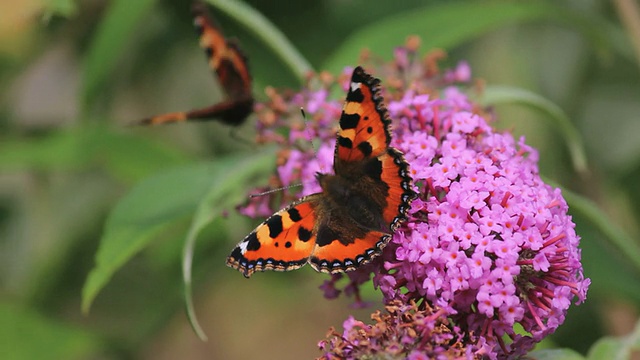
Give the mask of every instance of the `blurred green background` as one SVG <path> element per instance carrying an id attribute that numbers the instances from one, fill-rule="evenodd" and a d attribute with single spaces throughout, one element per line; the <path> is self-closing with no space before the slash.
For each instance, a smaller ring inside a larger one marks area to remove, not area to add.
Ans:
<path id="1" fill-rule="evenodd" d="M 230 139 L 230 129 L 217 123 L 194 123 L 148 128 L 126 126 L 148 115 L 209 105 L 222 96 L 197 44 L 187 1 L 121 0 L 0 0 L 0 346 L 7 359 L 304 359 L 319 356 L 316 345 L 331 325 L 339 328 L 349 314 L 365 321 L 373 309 L 351 310 L 348 299 L 326 301 L 318 287 L 326 277 L 307 267 L 296 272 L 256 274 L 250 281 L 223 265 L 228 252 L 257 223 L 235 214 L 234 203 L 243 201 L 249 187 L 264 184 L 270 170 L 258 166 L 270 152 Z M 364 48 L 390 60 L 393 49 L 414 33 L 422 37 L 422 53 L 437 45 L 449 53 L 445 66 L 468 60 L 474 75 L 489 86 L 508 85 L 506 96 L 493 97 L 499 127 L 527 137 L 527 142 L 541 150 L 540 173 L 565 189 L 582 242 L 585 275 L 593 279 L 586 304 L 570 309 L 565 323 L 547 345 L 570 348 L 584 354 L 601 337 L 626 335 L 634 329 L 640 303 L 640 255 L 638 241 L 640 213 L 640 4 L 634 0 L 529 2 L 499 1 L 393 1 L 335 0 L 308 2 L 211 0 L 213 12 L 227 34 L 237 36 L 250 60 L 256 97 L 264 100 L 264 86 L 300 88 L 300 74 L 308 67 L 335 72 L 355 64 Z M 199 341 L 185 317 L 181 260 L 186 233 L 194 229 L 193 293 L 196 312 L 209 342 Z M 83 290 L 102 240 L 117 239 L 116 254 L 102 251 L 103 279 L 84 288 L 86 315 L 81 310 Z M 586 168 L 571 158 L 570 147 L 586 153 Z M 250 140 L 254 121 L 250 118 L 237 133 Z M 149 222 L 144 229 L 123 226 L 129 218 Z M 263 36 L 269 26 L 284 33 L 284 38 Z M 237 174 L 241 181 L 225 179 L 225 173 Z M 364 296 L 375 302 L 379 296 L 372 291 Z M 520 89 L 539 97 L 518 96 Z M 560 120 L 566 114 L 571 127 Z"/>

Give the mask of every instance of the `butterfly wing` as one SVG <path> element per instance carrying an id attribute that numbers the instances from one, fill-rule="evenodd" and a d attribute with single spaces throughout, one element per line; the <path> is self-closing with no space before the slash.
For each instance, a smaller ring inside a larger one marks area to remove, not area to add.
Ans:
<path id="1" fill-rule="evenodd" d="M 377 159 L 381 163 L 380 182 L 386 185 L 380 187 L 384 190 L 385 196 L 383 211 L 383 220 L 388 224 L 391 231 L 395 231 L 400 224 L 407 219 L 406 215 L 412 201 L 417 197 L 417 193 L 413 190 L 412 181 L 409 170 L 408 165 L 401 152 L 395 148 L 389 147 L 384 154 L 380 155 Z"/>
<path id="2" fill-rule="evenodd" d="M 205 4 L 200 2 L 195 2 L 193 6 L 194 24 L 199 35 L 199 39 L 200 46 L 206 53 L 209 66 L 216 74 L 228 96 L 235 99 L 251 96 L 251 87 L 252 79 L 247 64 L 247 59 L 240 49 L 235 40 L 229 40 L 225 38 L 221 30 L 214 20 L 209 14 Z"/>
<path id="3" fill-rule="evenodd" d="M 316 208 L 317 200 L 322 194 L 316 194 L 302 198 L 288 207 L 277 212 L 260 225 L 235 247 L 227 259 L 227 265 L 238 270 L 243 273 L 245 277 L 250 277 L 253 272 L 268 270 L 285 271 L 299 268 L 307 263 L 315 245 L 316 239 L 314 228 L 316 221 Z"/>
<path id="4" fill-rule="evenodd" d="M 246 58 L 234 41 L 226 39 L 222 32 L 208 12 L 205 3 L 197 1 L 193 4 L 194 24 L 198 33 L 200 46 L 205 50 L 209 66 L 215 73 L 223 89 L 227 95 L 228 99 L 210 106 L 194 110 L 162 114 L 143 119 L 137 123 L 144 125 L 154 125 L 180 122 L 190 120 L 203 120 L 216 119 L 229 125 L 239 125 L 252 113 L 254 101 L 251 90 L 252 79 L 248 67 Z"/>
<path id="5" fill-rule="evenodd" d="M 314 269 L 321 272 L 334 273 L 349 271 L 354 270 L 359 266 L 368 262 L 378 255 L 391 238 L 391 235 L 376 231 L 355 230 L 358 234 L 352 237 L 352 229 L 346 233 L 337 230 L 335 224 L 327 224 L 325 225 L 320 225 L 317 235 L 317 241 L 309 261 Z"/>
<path id="6" fill-rule="evenodd" d="M 383 99 L 379 92 L 379 80 L 364 72 L 361 67 L 356 67 L 353 72 L 346 100 L 340 118 L 340 126 L 336 143 L 336 155 L 334 165 L 337 174 L 341 163 L 359 161 L 380 155 L 386 150 L 390 142 L 391 136 L 389 131 L 390 121 L 386 109 L 382 103 Z"/>
<path id="7" fill-rule="evenodd" d="M 155 116 L 142 120 L 139 124 L 148 125 L 156 125 L 194 120 L 207 121 L 213 119 L 218 120 L 228 125 L 239 125 L 250 115 L 253 110 L 254 99 L 250 97 L 249 98 L 233 99 L 229 99 L 204 108 L 181 112 L 169 113 Z"/>

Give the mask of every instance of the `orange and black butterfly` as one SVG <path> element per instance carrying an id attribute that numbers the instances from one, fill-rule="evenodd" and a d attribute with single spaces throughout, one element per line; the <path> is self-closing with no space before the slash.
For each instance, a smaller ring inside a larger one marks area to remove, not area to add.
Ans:
<path id="1" fill-rule="evenodd" d="M 334 175 L 317 173 L 322 192 L 303 197 L 270 217 L 238 244 L 227 259 L 227 265 L 238 270 L 248 277 L 256 271 L 272 270 L 283 271 L 297 269 L 308 263 L 317 271 L 335 273 L 353 270 L 377 256 L 390 240 L 393 233 L 401 223 L 407 219 L 406 214 L 415 196 L 408 164 L 399 150 L 389 146 L 391 138 L 390 121 L 380 93 L 379 80 L 366 73 L 360 66 L 353 71 L 349 89 L 339 122 L 340 127 L 337 137 L 334 159 Z"/>
<path id="2" fill-rule="evenodd" d="M 197 0 L 192 7 L 195 27 L 198 32 L 200 47 L 204 49 L 208 60 L 209 67 L 214 70 L 221 85 L 227 96 L 226 100 L 204 108 L 181 112 L 176 112 L 158 115 L 141 120 L 139 124 L 155 125 L 193 120 L 217 120 L 229 125 L 241 125 L 253 110 L 254 100 L 251 89 L 252 79 L 247 64 L 247 60 L 234 40 L 226 39 L 218 26 L 210 15 L 205 4 Z"/>

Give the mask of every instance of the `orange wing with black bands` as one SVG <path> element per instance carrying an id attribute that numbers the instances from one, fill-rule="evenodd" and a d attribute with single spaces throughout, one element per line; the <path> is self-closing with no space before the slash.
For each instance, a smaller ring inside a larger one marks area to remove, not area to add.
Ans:
<path id="1" fill-rule="evenodd" d="M 380 81 L 366 73 L 361 67 L 357 67 L 354 71 L 350 82 L 349 89 L 340 119 L 340 128 L 337 139 L 335 164 L 341 161 L 351 162 L 379 156 L 387 149 L 391 139 L 389 128 L 391 122 L 386 109 L 382 103 L 383 99 L 380 93 L 379 85 Z"/>
<path id="2" fill-rule="evenodd" d="M 349 244 L 345 244 L 337 238 L 327 240 L 328 245 L 320 246 L 317 243 L 309 260 L 312 267 L 317 271 L 328 273 L 337 273 L 354 270 L 359 266 L 368 263 L 375 257 L 380 254 L 382 250 L 391 239 L 391 235 L 376 231 L 370 231 L 365 233 L 362 237 L 356 238 L 354 242 Z"/>
<path id="3" fill-rule="evenodd" d="M 380 177 L 381 181 L 388 186 L 386 198 L 386 205 L 383 211 L 383 218 L 389 225 L 391 231 L 394 232 L 402 222 L 407 220 L 407 213 L 410 208 L 410 203 L 418 196 L 412 188 L 412 179 L 410 176 L 409 167 L 401 152 L 395 148 L 389 147 L 383 155 L 377 157 L 382 163 L 382 171 Z"/>
<path id="4" fill-rule="evenodd" d="M 229 97 L 235 99 L 251 96 L 251 87 L 252 79 L 247 64 L 247 59 L 233 39 L 232 41 L 225 38 L 221 30 L 214 20 L 209 14 L 207 10 L 206 5 L 200 2 L 195 2 L 192 8 L 194 19 L 194 24 L 199 36 L 199 40 L 200 46 L 206 53 L 209 66 L 217 75 L 223 88 Z"/>
<path id="5" fill-rule="evenodd" d="M 279 211 L 266 220 L 237 245 L 227 259 L 227 265 L 238 270 L 243 273 L 245 277 L 249 277 L 256 271 L 272 270 L 285 271 L 299 268 L 306 264 L 315 246 L 316 240 L 314 228 L 316 223 L 315 201 L 319 194 L 315 194 L 303 198 L 286 208 Z"/>

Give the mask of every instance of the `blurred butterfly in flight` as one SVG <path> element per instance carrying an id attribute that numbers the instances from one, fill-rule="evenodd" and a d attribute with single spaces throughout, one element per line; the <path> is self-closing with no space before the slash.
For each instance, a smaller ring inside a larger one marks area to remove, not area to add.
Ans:
<path id="1" fill-rule="evenodd" d="M 192 7 L 194 22 L 199 38 L 200 47 L 205 50 L 209 67 L 214 71 L 223 89 L 227 96 L 226 100 L 207 107 L 188 111 L 168 113 L 154 116 L 141 120 L 137 124 L 146 125 L 153 125 L 198 120 L 204 121 L 211 120 L 216 120 L 228 125 L 237 126 L 243 123 L 253 110 L 254 99 L 251 91 L 252 79 L 247 64 L 247 60 L 234 40 L 225 38 L 220 28 L 209 13 L 205 4 L 197 0 Z"/>

